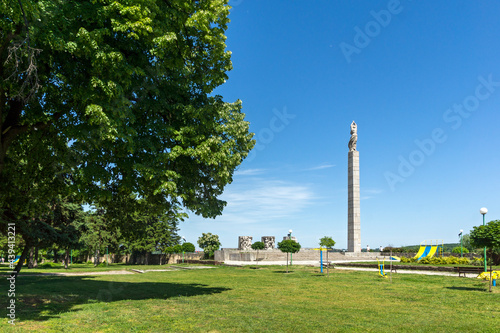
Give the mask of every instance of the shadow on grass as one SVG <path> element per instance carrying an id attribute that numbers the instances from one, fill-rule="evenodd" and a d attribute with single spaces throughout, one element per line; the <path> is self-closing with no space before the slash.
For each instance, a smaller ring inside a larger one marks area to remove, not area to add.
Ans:
<path id="1" fill-rule="evenodd" d="M 479 291 L 483 292 L 485 291 L 484 287 L 446 287 L 446 289 L 455 290 L 473 291 Z"/>
<path id="2" fill-rule="evenodd" d="M 82 304 L 103 302 L 108 303 L 125 300 L 169 299 L 175 297 L 187 297 L 221 293 L 232 289 L 217 287 L 211 287 L 205 284 L 157 282 L 122 282 L 97 280 L 91 276 L 66 277 L 46 276 L 44 277 L 24 277 L 16 281 L 16 307 L 20 311 L 16 314 L 24 320 L 33 320 L 42 321 L 57 318 L 59 313 L 80 311 L 73 307 Z"/>

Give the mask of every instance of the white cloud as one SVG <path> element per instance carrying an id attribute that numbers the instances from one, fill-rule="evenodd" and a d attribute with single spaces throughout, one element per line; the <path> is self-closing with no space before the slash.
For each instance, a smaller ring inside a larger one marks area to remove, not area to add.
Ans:
<path id="1" fill-rule="evenodd" d="M 323 169 L 335 167 L 337 165 L 331 164 L 322 164 L 318 166 L 316 166 L 305 170 L 309 171 L 320 170 L 322 170 Z"/>
<path id="2" fill-rule="evenodd" d="M 313 201 L 314 195 L 311 189 L 307 186 L 282 181 L 259 179 L 252 179 L 251 182 L 228 188 L 222 197 L 227 203 L 222 216 L 215 219 L 221 222 L 226 222 L 236 224 L 259 223 L 292 216 L 300 212 Z"/>
<path id="3" fill-rule="evenodd" d="M 380 194 L 384 192 L 382 189 L 362 189 L 361 192 L 360 200 L 365 200 L 370 199 L 374 197 L 379 194 Z"/>
<path id="4" fill-rule="evenodd" d="M 244 170 L 238 170 L 235 172 L 235 176 L 252 176 L 261 174 L 265 172 L 265 169 L 248 169 Z"/>

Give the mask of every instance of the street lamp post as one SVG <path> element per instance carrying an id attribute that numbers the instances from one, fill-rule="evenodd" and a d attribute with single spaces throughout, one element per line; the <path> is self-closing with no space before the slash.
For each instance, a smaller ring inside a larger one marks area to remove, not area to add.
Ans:
<path id="1" fill-rule="evenodd" d="M 293 253 L 290 253 L 290 265 L 294 264 L 293 263 L 293 259 L 292 257 Z M 292 240 L 292 229 L 290 229 L 289 232 L 289 239 Z"/>
<path id="2" fill-rule="evenodd" d="M 483 216 L 483 227 L 485 224 L 485 215 L 488 211 L 487 208 L 484 207 L 480 209 L 480 212 Z M 487 266 L 486 251 L 486 247 L 484 247 L 484 271 L 487 272 Z"/>
<path id="3" fill-rule="evenodd" d="M 461 256 L 463 259 L 463 250 L 462 241 L 463 235 L 462 237 L 463 231 L 461 228 L 459 235 L 460 236 L 461 252 Z"/>

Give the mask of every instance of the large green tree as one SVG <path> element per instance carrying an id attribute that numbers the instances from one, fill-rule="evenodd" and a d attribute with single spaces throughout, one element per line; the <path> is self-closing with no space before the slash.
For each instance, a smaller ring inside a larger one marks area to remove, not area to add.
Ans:
<path id="1" fill-rule="evenodd" d="M 226 0 L 187 1 L 183 0 L 106 0 L 84 1 L 58 0 L 0 0 L 0 218 L 4 223 L 14 221 L 29 224 L 32 218 L 48 211 L 46 198 L 70 193 L 109 211 L 116 211 L 116 203 L 125 200 L 143 200 L 147 203 L 136 206 L 155 216 L 182 206 L 205 217 L 214 217 L 221 214 L 225 202 L 218 198 L 227 184 L 231 182 L 234 170 L 248 154 L 254 143 L 241 109 L 241 102 L 227 103 L 212 92 L 225 81 L 232 64 L 225 43 L 229 9 Z"/>

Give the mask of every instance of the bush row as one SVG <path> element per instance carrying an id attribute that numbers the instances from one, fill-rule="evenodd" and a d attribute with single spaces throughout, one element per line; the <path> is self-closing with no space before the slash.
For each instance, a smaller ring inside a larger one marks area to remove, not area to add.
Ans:
<path id="1" fill-rule="evenodd" d="M 430 257 L 432 258 L 425 257 L 418 261 L 416 257 L 409 258 L 401 257 L 401 262 L 406 263 L 418 263 L 422 264 L 443 265 L 454 265 L 458 264 L 463 265 L 475 265 L 479 266 L 483 265 L 483 260 L 480 258 L 473 258 L 472 260 L 467 258 L 461 258 L 450 256 L 452 257 Z"/>

